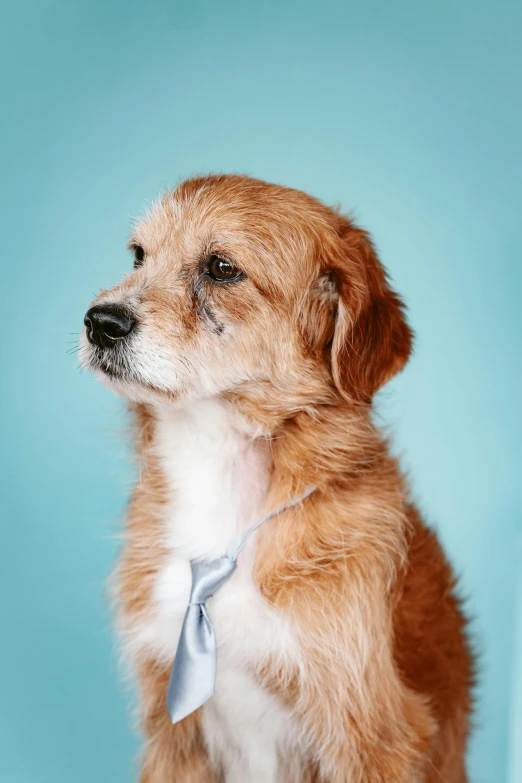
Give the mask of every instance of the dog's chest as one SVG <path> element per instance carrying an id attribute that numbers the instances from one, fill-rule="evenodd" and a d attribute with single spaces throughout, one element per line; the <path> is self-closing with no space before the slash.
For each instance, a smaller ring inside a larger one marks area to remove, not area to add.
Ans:
<path id="1" fill-rule="evenodd" d="M 158 573 L 154 593 L 153 618 L 138 632 L 142 642 L 164 661 L 173 659 L 190 591 L 190 558 L 210 559 L 226 553 L 232 542 L 259 518 L 269 472 L 268 452 L 253 443 L 232 426 L 231 415 L 219 402 L 204 402 L 182 410 L 159 412 L 156 431 L 158 453 L 168 482 L 170 499 L 165 517 L 165 538 L 169 554 Z M 203 729 L 211 759 L 218 766 L 224 766 L 227 783 L 275 783 L 281 779 L 279 757 L 292 755 L 297 742 L 297 729 L 290 714 L 277 699 L 259 686 L 251 673 L 252 666 L 267 659 L 298 658 L 295 639 L 285 618 L 264 600 L 255 586 L 252 575 L 255 535 L 240 555 L 237 571 L 207 604 L 218 642 L 218 671 L 215 696 L 203 709 Z"/>

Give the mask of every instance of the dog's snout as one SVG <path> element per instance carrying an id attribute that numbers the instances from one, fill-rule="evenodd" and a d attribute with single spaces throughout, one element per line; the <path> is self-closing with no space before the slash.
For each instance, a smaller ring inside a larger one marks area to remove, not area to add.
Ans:
<path id="1" fill-rule="evenodd" d="M 104 305 L 97 305 L 89 309 L 85 316 L 84 321 L 86 328 L 87 337 L 90 342 L 100 347 L 109 347 L 113 345 L 120 339 L 129 334 L 135 324 L 135 320 L 130 316 L 128 311 L 120 305 L 114 304 L 106 304 Z"/>

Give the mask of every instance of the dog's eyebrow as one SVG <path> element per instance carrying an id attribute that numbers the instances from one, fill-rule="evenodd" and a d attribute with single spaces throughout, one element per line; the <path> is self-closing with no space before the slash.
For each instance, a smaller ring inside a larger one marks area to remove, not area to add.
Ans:
<path id="1" fill-rule="evenodd" d="M 225 258 L 235 264 L 234 252 L 224 244 L 219 243 L 214 240 L 205 242 L 199 257 L 200 263 L 204 262 L 208 258 L 213 255 Z"/>

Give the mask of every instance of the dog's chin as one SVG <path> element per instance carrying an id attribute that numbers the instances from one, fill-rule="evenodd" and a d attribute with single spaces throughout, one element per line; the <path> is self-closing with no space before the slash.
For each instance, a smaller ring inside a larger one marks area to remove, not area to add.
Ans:
<path id="1" fill-rule="evenodd" d="M 120 397 L 134 403 L 145 403 L 153 405 L 163 405 L 166 403 L 176 403 L 182 396 L 181 392 L 172 390 L 161 389 L 136 379 L 118 375 L 118 374 L 111 370 L 108 371 L 100 366 L 90 368 L 97 379 L 108 389 Z"/>
<path id="2" fill-rule="evenodd" d="M 181 395 L 181 391 L 159 388 L 146 380 L 141 378 L 130 363 L 126 362 L 124 366 L 116 367 L 105 359 L 104 352 L 92 347 L 86 341 L 81 345 L 80 356 L 80 365 L 91 372 L 101 384 L 118 396 L 135 403 L 163 404 L 167 402 L 175 402 Z"/>

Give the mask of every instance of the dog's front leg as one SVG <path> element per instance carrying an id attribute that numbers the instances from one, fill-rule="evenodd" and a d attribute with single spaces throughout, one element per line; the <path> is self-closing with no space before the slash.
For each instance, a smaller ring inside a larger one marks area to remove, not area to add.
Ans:
<path id="1" fill-rule="evenodd" d="M 429 710 L 423 699 L 403 685 L 396 671 L 391 654 L 382 643 L 365 649 L 366 660 L 355 670 L 353 662 L 356 638 L 336 648 L 316 650 L 314 657 L 304 666 L 305 678 L 299 690 L 298 707 L 304 725 L 316 751 L 320 773 L 319 780 L 332 783 L 426 783 L 430 764 L 427 760 L 436 728 Z M 342 648 L 347 656 L 344 668 Z M 323 639 L 327 642 L 326 630 Z"/>
<path id="2" fill-rule="evenodd" d="M 169 673 L 168 669 L 149 661 L 140 666 L 139 672 L 142 700 L 142 725 L 146 740 L 143 753 L 140 783 L 219 783 L 220 778 L 213 773 L 210 767 L 208 756 L 202 740 L 199 713 L 195 713 L 174 725 L 170 722 L 165 703 Z"/>
<path id="3" fill-rule="evenodd" d="M 148 738 L 144 751 L 140 779 L 140 783 L 218 783 L 218 779 L 211 771 L 206 753 L 199 743 L 192 743 L 189 737 L 194 731 L 193 727 L 181 726 L 184 721 L 174 727 L 169 723 L 165 725 L 157 726 L 153 735 Z M 185 720 L 191 722 L 191 717 Z M 188 741 L 184 744 L 186 737 Z"/>
<path id="4" fill-rule="evenodd" d="M 423 700 L 397 683 L 395 674 L 390 668 L 388 682 L 383 682 L 382 693 L 365 691 L 365 683 L 360 683 L 361 691 L 356 694 L 345 689 L 344 699 L 340 688 L 329 682 L 330 672 L 321 685 L 318 678 L 311 689 L 307 683 L 299 699 L 299 708 L 318 761 L 319 775 L 317 779 L 324 783 L 427 783 L 428 778 L 430 746 L 434 731 L 434 724 Z"/>
<path id="5" fill-rule="evenodd" d="M 429 708 L 423 699 L 404 685 L 395 666 L 389 608 L 384 587 L 376 580 L 355 580 L 357 570 L 353 564 L 349 580 L 315 582 L 316 590 L 304 592 L 297 581 L 286 585 L 285 610 L 292 618 L 301 653 L 300 667 L 294 671 L 274 667 L 272 685 L 274 692 L 286 693 L 286 698 L 292 702 L 319 767 L 318 780 L 324 783 L 426 783 L 429 756 L 436 727 Z"/>

